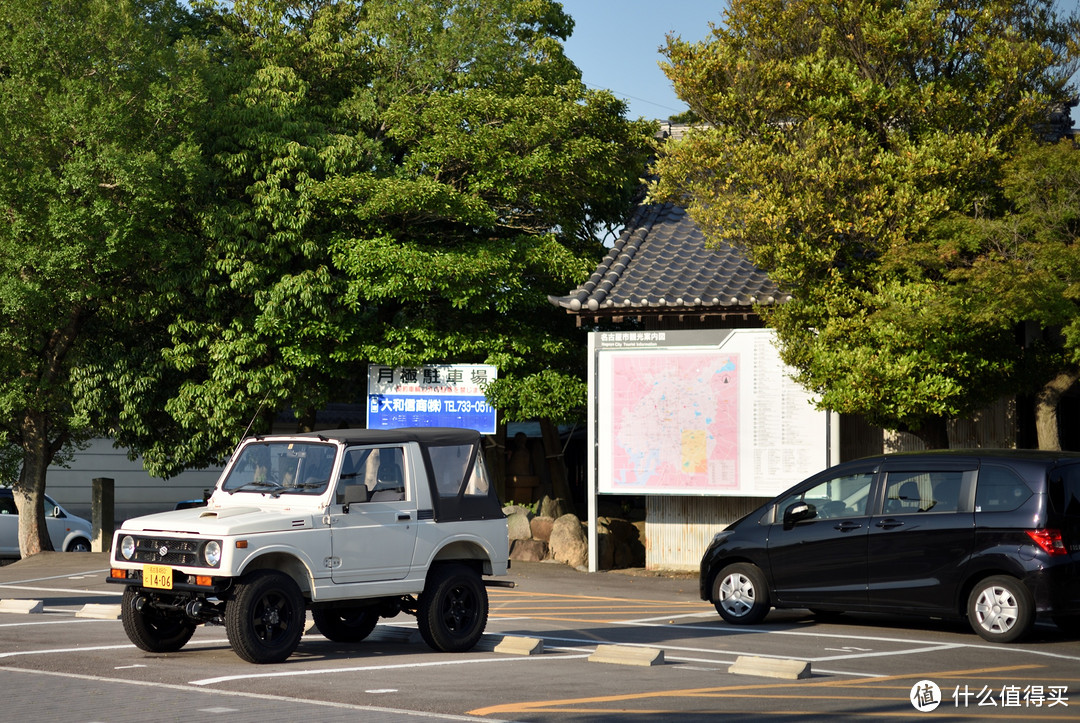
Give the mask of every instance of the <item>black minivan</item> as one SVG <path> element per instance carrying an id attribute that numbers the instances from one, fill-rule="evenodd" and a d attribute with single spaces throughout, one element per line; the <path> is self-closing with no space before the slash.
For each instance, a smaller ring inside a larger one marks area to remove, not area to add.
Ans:
<path id="1" fill-rule="evenodd" d="M 1080 454 L 1030 451 L 963 450 L 884 455 L 842 463 L 805 480 L 716 535 L 700 561 L 700 597 L 713 603 L 724 620 L 735 625 L 759 623 L 771 608 L 807 608 L 820 615 L 857 611 L 967 618 L 975 632 L 990 642 L 1013 642 L 1029 632 L 1037 615 L 1047 615 L 1064 631 L 1080 633 Z"/>

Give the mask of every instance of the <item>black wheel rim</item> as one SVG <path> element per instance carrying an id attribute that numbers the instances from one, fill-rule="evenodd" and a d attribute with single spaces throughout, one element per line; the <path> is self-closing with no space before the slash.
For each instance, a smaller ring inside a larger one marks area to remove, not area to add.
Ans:
<path id="1" fill-rule="evenodd" d="M 286 596 L 278 592 L 269 592 L 262 596 L 252 608 L 251 617 L 252 629 L 258 639 L 267 644 L 272 644 L 284 637 L 290 628 L 295 613 Z"/>
<path id="2" fill-rule="evenodd" d="M 478 601 L 474 591 L 467 585 L 456 585 L 449 591 L 444 602 L 442 618 L 447 629 L 456 632 L 466 631 L 474 624 L 478 616 Z"/>

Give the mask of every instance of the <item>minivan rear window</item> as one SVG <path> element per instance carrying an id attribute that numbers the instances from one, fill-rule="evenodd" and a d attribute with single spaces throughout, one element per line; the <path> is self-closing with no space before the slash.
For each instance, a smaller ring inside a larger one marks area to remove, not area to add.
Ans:
<path id="1" fill-rule="evenodd" d="M 1048 488 L 1051 506 L 1059 514 L 1071 517 L 1080 518 L 1080 465 L 1075 464 L 1057 468 L 1051 471 Z"/>
<path id="2" fill-rule="evenodd" d="M 975 511 L 980 512 L 1010 511 L 1018 509 L 1033 493 L 1021 477 L 1008 467 L 991 464 L 983 464 L 979 471 L 976 490 Z"/>

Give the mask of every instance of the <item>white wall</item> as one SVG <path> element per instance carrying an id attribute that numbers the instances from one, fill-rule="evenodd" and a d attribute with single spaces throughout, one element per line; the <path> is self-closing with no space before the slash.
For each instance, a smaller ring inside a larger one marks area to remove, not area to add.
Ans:
<path id="1" fill-rule="evenodd" d="M 46 492 L 71 513 L 90 519 L 92 479 L 100 477 L 114 478 L 115 504 L 115 520 L 117 524 L 128 518 L 173 509 L 178 501 L 203 497 L 203 489 L 213 489 L 221 471 L 220 467 L 188 471 L 168 480 L 152 477 L 143 469 L 141 457 L 135 461 L 128 461 L 126 450 L 113 448 L 111 440 L 106 439 L 91 440 L 90 446 L 76 455 L 68 468 L 50 466 L 47 473 Z"/>

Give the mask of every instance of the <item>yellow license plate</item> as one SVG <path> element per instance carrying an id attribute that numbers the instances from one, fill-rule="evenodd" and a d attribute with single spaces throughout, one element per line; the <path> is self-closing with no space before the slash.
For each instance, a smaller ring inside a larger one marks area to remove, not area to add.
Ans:
<path id="1" fill-rule="evenodd" d="M 173 571 L 171 567 L 158 565 L 145 565 L 143 569 L 143 586 L 148 587 L 162 589 L 172 589 L 173 585 Z"/>

